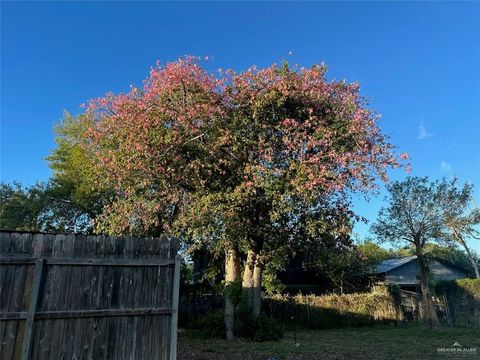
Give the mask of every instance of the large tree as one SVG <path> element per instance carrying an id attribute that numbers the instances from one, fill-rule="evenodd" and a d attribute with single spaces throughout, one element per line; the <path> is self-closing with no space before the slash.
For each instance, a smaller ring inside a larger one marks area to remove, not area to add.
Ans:
<path id="1" fill-rule="evenodd" d="M 429 182 L 428 178 L 409 177 L 404 181 L 396 181 L 386 186 L 389 192 L 389 206 L 381 208 L 376 223 L 372 225 L 372 231 L 380 241 L 387 241 L 393 243 L 405 242 L 414 247 L 417 258 L 419 278 L 425 311 L 421 313 L 427 323 L 433 326 L 438 326 L 439 322 L 436 314 L 429 286 L 429 274 L 428 257 L 425 250 L 428 243 L 441 239 L 444 228 L 443 217 L 443 188 L 440 182 Z"/>
<path id="2" fill-rule="evenodd" d="M 110 194 L 97 223 L 97 230 L 112 233 L 169 233 L 181 236 L 193 246 L 202 244 L 225 256 L 225 276 L 227 285 L 240 281 L 241 271 L 240 253 L 247 253 L 242 282 L 245 295 L 255 314 L 260 312 L 260 292 L 264 267 L 276 250 L 297 239 L 298 227 L 306 213 L 328 214 L 332 208 L 345 214 L 348 195 L 351 191 L 371 191 L 377 177 L 386 179 L 386 169 L 399 166 L 391 147 L 377 125 L 377 117 L 359 94 L 359 85 L 325 80 L 326 67 L 318 64 L 307 69 L 273 65 L 264 69 L 251 68 L 241 74 L 228 71 L 214 75 L 203 70 L 196 59 L 191 57 L 153 68 L 142 89 L 134 87 L 128 94 L 113 94 L 91 101 L 83 118 L 86 125 L 82 142 L 85 152 L 94 160 L 93 183 L 98 190 Z M 228 338 L 233 336 L 233 302 L 226 296 L 226 321 Z M 341 233 L 347 230 L 342 221 L 325 217 L 322 226 L 328 222 Z"/>

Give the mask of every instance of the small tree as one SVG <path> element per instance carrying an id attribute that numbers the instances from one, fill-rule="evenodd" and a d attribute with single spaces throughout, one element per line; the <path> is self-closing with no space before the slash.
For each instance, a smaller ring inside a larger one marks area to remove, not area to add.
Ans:
<path id="1" fill-rule="evenodd" d="M 425 250 L 425 246 L 428 242 L 435 241 L 440 238 L 443 230 L 442 185 L 438 182 L 429 182 L 428 178 L 408 177 L 405 181 L 392 183 L 387 186 L 390 196 L 390 203 L 388 207 L 381 208 L 377 221 L 372 227 L 372 231 L 380 241 L 388 241 L 393 243 L 406 242 L 413 245 L 417 259 L 421 289 L 425 310 L 422 314 L 425 321 L 433 326 L 438 326 L 439 322 L 435 310 L 428 281 L 429 275 L 428 259 Z"/>
<path id="2" fill-rule="evenodd" d="M 480 240 L 480 231 L 477 229 L 480 224 L 480 208 L 476 207 L 474 203 L 473 192 L 473 184 L 467 183 L 462 186 L 458 186 L 456 178 L 450 181 L 443 180 L 442 184 L 443 190 L 443 200 L 444 206 L 443 219 L 446 229 L 445 238 L 454 242 L 463 247 L 474 269 L 476 278 L 480 278 L 480 274 L 478 260 L 465 241 L 469 238 Z"/>

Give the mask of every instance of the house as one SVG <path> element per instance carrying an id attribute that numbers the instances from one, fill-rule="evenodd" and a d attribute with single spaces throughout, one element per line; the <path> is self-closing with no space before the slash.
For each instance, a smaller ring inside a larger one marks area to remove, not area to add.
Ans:
<path id="1" fill-rule="evenodd" d="M 383 261 L 377 265 L 377 272 L 386 284 L 396 284 L 405 289 L 415 289 L 417 282 L 418 267 L 417 260 L 417 255 L 404 257 L 389 259 Z M 432 258 L 429 262 L 430 275 L 433 280 L 444 281 L 466 278 L 467 276 L 466 270 L 443 259 L 437 258 Z"/>

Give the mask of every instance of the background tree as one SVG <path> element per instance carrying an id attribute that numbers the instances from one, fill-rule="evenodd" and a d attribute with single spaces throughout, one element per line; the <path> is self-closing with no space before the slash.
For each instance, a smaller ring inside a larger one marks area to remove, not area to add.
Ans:
<path id="1" fill-rule="evenodd" d="M 374 267 L 384 260 L 395 257 L 394 253 L 382 247 L 371 239 L 367 239 L 361 243 L 357 244 L 357 249 L 361 255 L 361 256 L 365 258 L 370 267 Z"/>
<path id="2" fill-rule="evenodd" d="M 9 230 L 28 231 L 63 232 L 89 233 L 92 229 L 90 211 L 86 211 L 83 207 L 73 201 L 71 195 L 71 189 L 51 180 L 45 183 L 38 183 L 29 187 L 24 187 L 17 183 L 9 184 L 0 184 L 0 228 Z"/>
<path id="3" fill-rule="evenodd" d="M 467 239 L 473 239 L 480 240 L 480 232 L 478 228 L 480 224 L 480 208 L 476 207 L 473 194 L 473 184 L 467 183 L 462 186 L 458 185 L 458 180 L 454 178 L 451 181 L 443 180 L 442 185 L 444 189 L 443 196 L 444 209 L 443 218 L 446 228 L 445 238 L 453 241 L 462 247 L 465 251 L 470 262 L 474 269 L 476 278 L 480 278 L 478 258 L 467 244 Z"/>
<path id="4" fill-rule="evenodd" d="M 2 183 L 0 186 L 0 228 L 14 230 L 37 231 L 41 230 L 44 226 L 41 219 L 45 204 L 45 184 L 37 184 L 29 188 L 24 188 L 18 183 L 8 184 Z"/>
<path id="5" fill-rule="evenodd" d="M 425 252 L 432 258 L 438 258 L 443 259 L 463 269 L 467 272 L 467 276 L 471 277 L 475 277 L 475 270 L 467 253 L 457 246 L 456 242 L 447 242 L 446 245 L 434 243 L 427 244 L 425 247 Z M 471 253 L 474 257 L 474 261 L 479 262 L 479 258 L 475 254 Z M 411 252 L 412 256 L 414 253 L 412 250 Z"/>
<path id="6" fill-rule="evenodd" d="M 345 293 L 360 292 L 367 291 L 371 283 L 371 278 L 373 274 L 371 267 L 367 260 L 353 243 L 349 235 L 338 238 L 327 236 L 315 243 L 316 247 L 312 248 L 307 254 L 304 265 L 305 268 L 317 272 L 320 278 L 323 280 L 325 288 L 332 292 L 341 294 Z"/>
<path id="7" fill-rule="evenodd" d="M 372 231 L 380 241 L 385 241 L 396 243 L 406 242 L 414 247 L 417 259 L 421 289 L 425 310 L 423 314 L 425 320 L 434 327 L 439 325 L 429 286 L 429 273 L 428 260 L 425 248 L 428 242 L 437 241 L 441 236 L 444 226 L 443 221 L 442 188 L 440 182 L 429 182 L 428 178 L 408 177 L 404 182 L 397 181 L 387 185 L 389 193 L 389 206 L 381 208 L 376 222 L 372 227 Z"/>

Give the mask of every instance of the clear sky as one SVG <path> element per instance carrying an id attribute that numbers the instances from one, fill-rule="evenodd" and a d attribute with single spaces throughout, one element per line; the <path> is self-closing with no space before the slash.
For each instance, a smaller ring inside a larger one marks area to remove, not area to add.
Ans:
<path id="1" fill-rule="evenodd" d="M 411 155 L 414 175 L 436 178 L 458 176 L 461 181 L 472 181 L 476 186 L 476 196 L 480 196 L 480 2 L 383 2 L 229 3 L 79 2 L 1 2 L 1 149 L 0 179 L 7 182 L 17 180 L 25 184 L 48 179 L 50 171 L 44 159 L 54 147 L 52 125 L 61 119 L 64 109 L 74 114 L 80 112 L 80 104 L 107 91 L 128 91 L 130 84 L 140 84 L 156 61 L 166 62 L 187 54 L 213 58 L 206 66 L 243 70 L 252 65 L 264 66 L 283 59 L 306 66 L 323 61 L 329 66 L 329 77 L 360 82 L 363 95 L 371 98 L 371 106 L 383 115 L 382 128 L 394 144 Z M 382 204 L 383 192 L 368 202 L 356 198 L 355 210 L 372 221 Z M 363 238 L 367 233 L 368 225 L 360 225 L 355 229 Z M 390 175 L 394 179 L 400 179 L 406 175 L 397 170 Z M 480 252 L 480 244 L 472 244 Z"/>

